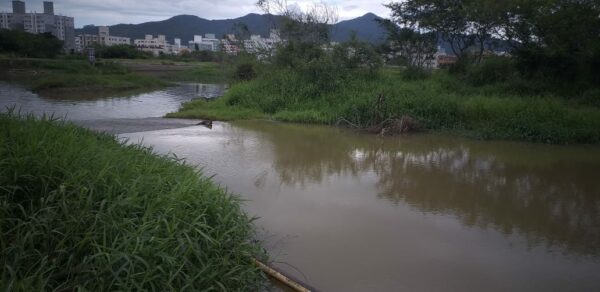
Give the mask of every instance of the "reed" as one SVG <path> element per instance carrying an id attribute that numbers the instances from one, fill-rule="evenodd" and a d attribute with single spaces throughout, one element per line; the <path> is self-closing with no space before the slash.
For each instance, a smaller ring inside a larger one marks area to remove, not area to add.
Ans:
<path id="1" fill-rule="evenodd" d="M 263 256 L 259 245 L 255 242 L 252 221 L 240 208 L 239 198 L 218 187 L 198 170 L 175 157 L 157 155 L 151 149 L 117 140 L 114 136 L 96 133 L 50 117 L 36 118 L 12 112 L 0 115 L 0 232 L 0 291 L 115 291 L 147 290 L 161 291 L 255 291 L 263 285 L 264 278 L 252 261 L 252 257 Z"/>

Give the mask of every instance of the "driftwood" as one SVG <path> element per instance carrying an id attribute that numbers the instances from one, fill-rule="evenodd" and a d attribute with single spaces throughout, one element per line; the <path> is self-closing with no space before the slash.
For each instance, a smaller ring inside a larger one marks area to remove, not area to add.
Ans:
<path id="1" fill-rule="evenodd" d="M 375 134 L 384 135 L 391 135 L 404 134 L 412 132 L 417 132 L 421 130 L 421 126 L 419 124 L 415 119 L 407 115 L 405 115 L 400 118 L 396 118 L 388 119 L 384 121 L 377 125 L 371 126 L 365 129 L 367 132 Z"/>
<path id="2" fill-rule="evenodd" d="M 300 292 L 310 292 L 315 290 L 311 290 L 303 285 L 280 272 L 254 258 L 253 259 L 254 263 L 265 273 L 272 278 L 282 284 L 295 291 Z"/>
<path id="3" fill-rule="evenodd" d="M 202 125 L 210 129 L 212 129 L 213 124 L 212 120 L 204 120 L 197 124 L 198 125 Z"/>
<path id="4" fill-rule="evenodd" d="M 344 126 L 374 134 L 377 134 L 382 136 L 387 135 L 395 135 L 421 131 L 423 129 L 416 119 L 408 115 L 404 115 L 399 118 L 390 118 L 383 120 L 385 113 L 385 97 L 383 94 L 379 94 L 375 102 L 373 115 L 368 125 L 362 126 L 356 124 L 344 118 L 339 119 L 336 124 L 338 126 Z"/>

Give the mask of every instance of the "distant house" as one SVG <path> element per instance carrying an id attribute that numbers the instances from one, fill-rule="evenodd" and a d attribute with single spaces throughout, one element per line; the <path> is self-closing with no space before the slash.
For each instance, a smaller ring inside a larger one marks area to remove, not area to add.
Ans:
<path id="1" fill-rule="evenodd" d="M 444 67 L 447 66 L 455 64 L 458 60 L 458 58 L 454 55 L 442 54 L 444 55 L 438 55 L 437 58 L 437 64 L 436 68 Z"/>

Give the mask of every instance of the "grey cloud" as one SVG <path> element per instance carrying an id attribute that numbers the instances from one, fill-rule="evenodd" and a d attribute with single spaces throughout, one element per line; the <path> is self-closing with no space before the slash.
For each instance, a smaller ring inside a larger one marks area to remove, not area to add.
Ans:
<path id="1" fill-rule="evenodd" d="M 86 24 L 109 25 L 120 23 L 136 23 L 163 20 L 179 14 L 190 14 L 209 19 L 235 18 L 250 13 L 262 13 L 255 5 L 256 0 L 55 0 L 55 13 L 75 17 L 76 26 L 81 27 Z M 324 2 L 339 7 L 343 7 L 340 13 L 340 20 L 356 17 L 368 12 L 373 12 L 382 16 L 387 16 L 386 9 L 382 6 L 380 1 L 350 0 L 328 0 Z M 26 0 L 27 11 L 43 11 L 42 0 Z M 11 11 L 11 0 L 0 0 L 0 11 Z M 289 0 L 290 4 L 301 6 L 316 2 L 311 0 Z"/>

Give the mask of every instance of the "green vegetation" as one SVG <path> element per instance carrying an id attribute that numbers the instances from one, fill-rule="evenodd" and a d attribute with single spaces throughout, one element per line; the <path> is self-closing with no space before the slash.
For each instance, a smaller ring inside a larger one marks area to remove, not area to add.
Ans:
<path id="1" fill-rule="evenodd" d="M 383 119 L 399 118 L 405 115 L 412 116 L 426 129 L 438 131 L 448 131 L 486 139 L 506 139 L 553 143 L 600 143 L 600 108 L 580 105 L 551 95 L 541 96 L 518 95 L 518 83 L 498 83 L 481 86 L 474 86 L 443 71 L 437 72 L 425 79 L 414 80 L 400 71 L 387 70 L 376 75 L 356 72 L 342 80 L 334 89 L 324 92 L 313 83 L 307 81 L 294 70 L 281 70 L 270 74 L 266 74 L 252 81 L 235 84 L 224 98 L 214 102 L 196 101 L 185 104 L 179 112 L 167 115 L 170 117 L 223 119 L 221 120 L 264 118 L 293 122 L 333 124 L 342 118 L 362 127 L 367 127 L 374 116 L 381 114 Z M 375 104 L 379 93 L 385 97 L 383 113 L 378 113 Z"/>
<path id="2" fill-rule="evenodd" d="M 117 45 L 113 46 L 95 46 L 95 54 L 97 58 L 112 59 L 144 59 L 151 58 L 152 54 L 147 52 L 139 51 L 135 46 L 127 45 Z"/>
<path id="3" fill-rule="evenodd" d="M 35 92 L 50 95 L 69 95 L 73 94 L 98 95 L 110 95 L 139 90 L 157 89 L 169 85 L 155 77 L 130 73 L 125 67 L 113 62 L 103 62 L 92 66 L 84 60 L 70 59 L 0 59 L 0 67 L 2 71 L 0 75 L 0 80 L 15 82 L 23 84 Z"/>
<path id="4" fill-rule="evenodd" d="M 421 129 L 456 133 L 484 139 L 504 139 L 551 143 L 600 143 L 600 95 L 597 65 L 600 58 L 598 35 L 600 7 L 592 1 L 565 1 L 561 0 L 531 1 L 523 6 L 488 3 L 482 7 L 477 1 L 410 0 L 386 5 L 392 12 L 392 19 L 380 22 L 388 32 L 388 44 L 381 48 L 388 56 L 400 56 L 405 65 L 403 69 L 381 69 L 381 58 L 376 48 L 352 38 L 349 42 L 329 47 L 327 24 L 332 19 L 329 7 L 322 5 L 306 12 L 282 10 L 278 13 L 287 20 L 281 28 L 288 41 L 272 55 L 251 65 L 239 62 L 235 71 L 240 77 L 223 99 L 214 102 L 194 101 L 184 105 L 179 112 L 167 115 L 172 117 L 226 119 L 269 118 L 282 121 L 346 125 L 376 133 L 395 133 Z M 430 71 L 427 64 L 432 60 L 439 40 L 449 43 L 458 62 L 442 70 Z M 510 57 L 491 56 L 488 51 L 497 40 L 514 56 Z M 262 0 L 257 3 L 267 11 L 280 1 Z M 574 36 L 566 32 L 569 22 L 577 27 Z M 583 24 L 574 23 L 577 12 L 583 14 Z M 560 29 L 551 29 L 556 21 L 564 24 Z M 493 29 L 500 39 L 491 38 Z"/>
<path id="5" fill-rule="evenodd" d="M 0 53 L 5 53 L 22 57 L 45 58 L 53 58 L 63 52 L 63 42 L 58 39 L 49 33 L 37 34 L 33 34 L 16 30 L 10 30 L 0 29 Z"/>
<path id="6" fill-rule="evenodd" d="M 237 198 L 219 188 L 195 169 L 169 157 L 156 155 L 151 149 L 119 142 L 114 136 L 94 133 L 71 124 L 46 118 L 19 117 L 10 113 L 0 115 L 0 267 L 0 291 L 123 291 L 142 290 L 165 291 L 258 291 L 263 279 L 251 260 L 251 256 L 261 256 L 260 249 L 253 241 L 254 234 L 250 219 L 242 212 Z"/>
<path id="7" fill-rule="evenodd" d="M 534 0 L 530 1 L 514 0 L 497 1 L 493 0 L 409 0 L 393 2 L 386 5 L 391 11 L 392 21 L 397 27 L 386 25 L 392 40 L 398 48 L 414 40 L 397 33 L 400 26 L 416 31 L 425 31 L 435 33 L 435 38 L 421 38 L 422 43 L 433 41 L 435 46 L 440 39 L 449 45 L 453 54 L 459 59 L 459 63 L 481 62 L 487 50 L 499 47 L 512 55 L 515 65 L 521 75 L 534 82 L 565 84 L 561 88 L 571 92 L 598 86 L 600 82 L 600 16 L 600 2 L 593 0 Z M 432 46 L 418 47 L 418 52 L 426 52 Z"/>
<path id="8" fill-rule="evenodd" d="M 222 64 L 211 62 L 205 62 L 199 63 L 198 62 L 190 64 L 194 66 L 188 69 L 174 72 L 163 78 L 167 80 L 186 82 L 218 83 L 228 83 L 231 79 L 231 67 L 227 64 Z M 164 65 L 169 65 L 171 64 L 165 61 Z"/>

